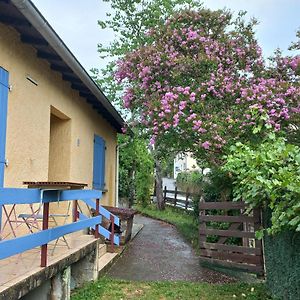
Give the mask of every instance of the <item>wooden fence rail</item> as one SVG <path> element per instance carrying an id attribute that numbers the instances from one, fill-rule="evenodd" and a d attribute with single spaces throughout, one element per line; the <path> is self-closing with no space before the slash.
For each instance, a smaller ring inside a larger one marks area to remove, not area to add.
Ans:
<path id="1" fill-rule="evenodd" d="M 115 235 L 113 229 L 115 225 L 120 227 L 120 222 L 119 218 L 113 215 L 106 209 L 99 205 L 100 198 L 102 197 L 102 192 L 97 190 L 51 190 L 29 189 L 0 188 L 0 208 L 5 207 L 5 205 L 13 205 L 13 207 L 18 204 L 30 204 L 39 203 L 43 206 L 42 225 L 42 230 L 22 236 L 13 238 L 8 240 L 0 240 L 0 260 L 18 254 L 36 247 L 41 246 L 41 267 L 47 267 L 47 244 L 52 241 L 67 234 L 75 232 L 89 227 L 95 229 L 95 238 L 98 238 L 100 234 L 111 240 L 111 243 L 119 245 L 119 236 Z M 70 200 L 74 201 L 73 223 L 52 228 L 48 228 L 49 216 L 49 204 L 53 202 L 69 201 Z M 77 201 L 80 199 L 95 210 L 95 217 L 87 217 L 77 211 Z M 112 221 L 112 230 L 111 232 L 101 226 L 102 216 Z M 1 223 L 0 225 L 0 237 L 1 235 Z"/>
<path id="2" fill-rule="evenodd" d="M 254 209 L 250 215 L 246 213 L 247 204 L 243 202 L 207 202 L 201 201 L 199 204 L 199 237 L 200 255 L 202 261 L 211 263 L 225 267 L 236 268 L 262 275 L 264 272 L 262 241 L 255 238 L 255 231 L 258 230 L 261 224 L 260 210 Z M 228 229 L 223 229 L 213 228 L 211 222 L 217 223 L 224 222 L 228 223 Z M 242 245 L 233 245 L 227 244 L 229 237 L 240 238 Z M 207 242 L 207 237 L 216 236 L 218 241 L 214 243 Z"/>
<path id="3" fill-rule="evenodd" d="M 195 196 L 198 194 L 191 193 L 188 191 L 179 191 L 177 187 L 175 187 L 175 190 L 168 190 L 166 186 L 165 186 L 163 190 L 163 194 L 165 203 L 173 206 L 174 207 L 180 208 L 186 210 L 193 210 L 193 201 L 189 198 Z M 171 194 L 175 196 L 173 197 L 171 197 L 167 194 Z M 184 196 L 180 198 L 178 196 Z"/>

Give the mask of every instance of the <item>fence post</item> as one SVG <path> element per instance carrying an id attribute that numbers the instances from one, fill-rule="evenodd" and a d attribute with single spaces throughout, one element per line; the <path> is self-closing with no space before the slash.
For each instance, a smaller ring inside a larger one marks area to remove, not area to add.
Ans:
<path id="1" fill-rule="evenodd" d="M 49 219 L 49 202 L 45 203 L 44 202 L 43 209 L 43 219 L 42 230 L 46 230 L 48 229 Z M 47 244 L 43 244 L 41 247 L 41 267 L 46 267 L 47 265 Z"/>
<path id="2" fill-rule="evenodd" d="M 255 232 L 259 230 L 261 226 L 262 222 L 261 214 L 261 210 L 260 208 L 256 208 L 254 209 L 253 210 L 254 226 L 254 230 Z M 261 276 L 264 276 L 265 271 L 264 258 L 264 251 L 263 247 L 262 240 L 255 239 L 255 248 L 261 249 L 260 250 L 260 254 L 261 252 L 260 259 L 260 265 L 261 265 L 263 270 Z"/>
<path id="3" fill-rule="evenodd" d="M 111 240 L 111 251 L 114 252 L 114 216 L 112 215 L 110 215 L 111 227 L 110 242 Z"/>
<path id="4" fill-rule="evenodd" d="M 78 208 L 78 200 L 74 200 L 73 205 L 73 222 L 76 222 L 78 218 L 78 210 L 77 212 Z"/>
<path id="5" fill-rule="evenodd" d="M 186 199 L 185 206 L 185 210 L 187 210 L 188 206 L 189 190 L 187 188 L 186 195 Z"/>
<path id="6" fill-rule="evenodd" d="M 165 185 L 164 190 L 164 202 L 166 202 L 167 188 Z"/>
<path id="7" fill-rule="evenodd" d="M 177 201 L 177 186 L 175 187 L 174 200 L 174 207 L 176 207 Z"/>
<path id="8" fill-rule="evenodd" d="M 200 231 L 202 230 L 206 230 L 206 222 L 202 220 L 202 218 L 201 217 L 206 215 L 206 210 L 201 208 L 201 203 L 205 203 L 206 202 L 202 199 L 200 199 L 199 204 L 199 240 L 200 248 L 202 248 L 202 244 L 206 242 L 206 234 L 201 234 Z"/>
<path id="9" fill-rule="evenodd" d="M 99 204 L 100 200 L 98 199 L 96 199 L 96 216 L 99 216 L 99 212 L 100 206 Z M 95 238 L 99 238 L 99 224 L 96 224 L 95 229 Z"/>

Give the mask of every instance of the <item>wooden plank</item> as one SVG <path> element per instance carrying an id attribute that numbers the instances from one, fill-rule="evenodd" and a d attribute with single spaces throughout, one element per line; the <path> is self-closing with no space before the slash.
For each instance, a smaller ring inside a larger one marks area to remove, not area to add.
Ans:
<path id="1" fill-rule="evenodd" d="M 177 194 L 178 196 L 177 189 L 177 185 L 175 188 L 174 201 L 174 207 L 176 207 L 177 203 Z"/>
<path id="2" fill-rule="evenodd" d="M 106 239 L 110 239 L 110 231 L 109 231 L 100 225 L 99 224 L 98 230 L 99 228 L 99 234 L 100 234 L 106 238 Z M 118 235 L 115 235 L 114 238 L 114 242 L 116 245 L 120 245 L 120 239 Z M 89 218 L 88 217 L 81 213 L 79 213 L 79 217 L 81 220 L 85 220 Z M 96 226 L 95 225 L 90 228 L 93 228 L 95 230 L 96 230 Z M 101 215 L 99 216 L 101 219 L 102 221 L 102 217 Z M 101 225 L 101 222 L 100 223 Z"/>
<path id="3" fill-rule="evenodd" d="M 100 207 L 100 214 L 102 215 L 109 220 L 110 220 L 110 216 L 111 214 L 108 210 L 101 206 Z M 96 202 L 94 200 L 90 199 L 87 199 L 83 200 L 87 205 L 95 210 L 96 210 Z M 119 226 L 120 222 L 120 220 L 116 215 L 114 220 L 115 225 Z"/>
<path id="4" fill-rule="evenodd" d="M 100 206 L 99 210 L 101 215 L 102 215 L 109 220 L 110 220 L 110 216 L 114 216 L 114 224 L 118 226 L 120 226 L 120 221 L 119 217 L 115 216 L 106 209 L 101 206 Z"/>
<path id="5" fill-rule="evenodd" d="M 223 267 L 239 269 L 250 272 L 254 273 L 261 274 L 263 273 L 263 269 L 262 266 L 249 265 L 247 264 L 232 262 L 224 261 L 222 260 L 205 257 L 200 257 L 200 261 L 221 266 Z"/>
<path id="6" fill-rule="evenodd" d="M 177 202 L 180 203 L 185 204 L 186 202 L 186 200 L 178 199 L 177 198 Z M 192 204 L 192 201 L 189 201 L 189 204 Z"/>
<path id="7" fill-rule="evenodd" d="M 200 248 L 203 248 L 213 250 L 222 250 L 229 251 L 233 252 L 240 253 L 252 254 L 261 255 L 261 249 L 259 248 L 254 248 L 239 246 L 234 245 L 230 245 L 215 243 L 200 242 L 199 244 Z"/>
<path id="8" fill-rule="evenodd" d="M 174 198 L 166 197 L 166 200 L 165 201 L 170 203 L 173 204 L 174 204 Z M 185 207 L 186 201 L 187 200 L 183 200 L 177 199 L 176 202 L 177 204 L 180 203 L 184 205 Z M 190 201 L 189 200 L 188 207 L 192 207 L 192 202 Z"/>
<path id="9" fill-rule="evenodd" d="M 256 207 L 253 211 L 253 214 L 258 220 L 259 221 L 254 224 L 254 230 L 257 231 L 261 229 L 261 227 L 260 229 L 262 223 L 261 220 L 261 210 L 257 208 Z M 264 269 L 264 264 L 263 253 L 264 255 L 263 251 L 262 240 L 255 239 L 255 246 L 260 252 L 261 250 L 261 264 L 263 267 Z"/>
<path id="10" fill-rule="evenodd" d="M 201 217 L 202 220 L 208 222 L 210 221 L 215 222 L 224 222 L 241 223 L 246 222 L 253 223 L 258 221 L 258 218 L 256 217 L 250 216 L 246 216 L 242 215 L 240 216 L 216 215 L 206 215 Z"/>
<path id="11" fill-rule="evenodd" d="M 225 251 L 209 250 L 205 249 L 201 249 L 200 251 L 200 255 L 202 256 L 209 257 L 216 259 L 225 260 L 225 261 L 229 260 L 234 262 L 251 264 L 254 265 L 261 265 L 261 257 L 259 256 L 246 254 L 236 253 L 232 253 Z"/>
<path id="12" fill-rule="evenodd" d="M 199 213 L 199 240 L 200 244 L 202 241 L 203 243 L 206 242 L 206 235 L 201 235 L 200 233 L 201 231 L 205 231 L 206 229 L 206 222 L 203 222 L 201 218 L 203 216 L 205 216 L 205 210 L 201 210 L 200 208 Z M 202 201 L 201 202 L 202 204 Z"/>
<path id="13" fill-rule="evenodd" d="M 200 234 L 205 235 L 216 235 L 224 237 L 240 237 L 255 238 L 255 233 L 253 232 L 248 232 L 236 230 L 227 230 L 211 229 L 201 230 L 200 228 L 199 232 Z"/>
<path id="14" fill-rule="evenodd" d="M 238 230 L 240 226 L 240 223 L 231 223 L 228 229 L 229 230 Z M 223 244 L 225 244 L 228 239 L 228 237 L 220 237 L 218 241 L 218 243 Z"/>
<path id="15" fill-rule="evenodd" d="M 188 190 L 187 190 L 185 202 L 185 210 L 187 210 L 189 202 L 189 195 L 190 195 Z"/>
<path id="16" fill-rule="evenodd" d="M 244 209 L 248 206 L 243 202 L 200 202 L 199 207 L 199 209 L 220 209 Z"/>
<path id="17" fill-rule="evenodd" d="M 171 194 L 175 194 L 175 191 L 173 190 L 167 190 L 165 186 L 164 192 Z"/>
<path id="18" fill-rule="evenodd" d="M 22 34 L 21 36 L 21 40 L 23 43 L 30 44 L 37 46 L 47 46 L 49 45 L 47 41 L 45 39 L 41 38 L 37 38 L 33 36 L 27 35 Z"/>
<path id="19" fill-rule="evenodd" d="M 170 197 L 166 197 L 165 200 L 167 202 L 169 202 L 173 204 L 174 200 L 174 199 Z"/>
<path id="20" fill-rule="evenodd" d="M 45 203 L 49 202 L 53 202 L 73 200 L 79 200 L 77 199 L 83 200 L 93 198 L 102 197 L 102 192 L 97 190 L 61 190 L 63 191 L 55 190 L 42 191 L 41 189 L 34 189 L 12 188 L 0 188 L 0 205 L 17 204 L 27 204 L 40 203 L 41 201 Z"/>
<path id="21" fill-rule="evenodd" d="M 60 194 L 60 201 L 75 200 L 96 199 L 100 199 L 102 196 L 102 191 L 98 190 L 63 190 Z"/>
<path id="22" fill-rule="evenodd" d="M 100 216 L 96 216 L 85 220 L 78 221 L 74 223 L 56 227 L 31 234 L 9 240 L 5 240 L 0 242 L 0 259 L 4 259 L 6 258 L 23 252 L 50 242 L 59 238 L 60 237 L 70 233 L 78 231 L 85 228 L 91 227 L 101 222 Z"/>
<path id="23" fill-rule="evenodd" d="M 41 202 L 41 191 L 38 189 L 13 188 L 12 188 L 0 188 L 0 205 L 17 204 L 30 204 L 37 203 Z"/>

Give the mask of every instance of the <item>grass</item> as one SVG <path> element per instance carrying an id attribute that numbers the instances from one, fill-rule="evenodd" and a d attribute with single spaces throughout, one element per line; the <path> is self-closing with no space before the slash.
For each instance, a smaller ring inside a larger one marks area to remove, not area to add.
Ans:
<path id="1" fill-rule="evenodd" d="M 198 250 L 198 224 L 196 221 L 194 216 L 190 213 L 178 208 L 174 208 L 167 205 L 165 211 L 160 211 L 153 205 L 149 205 L 145 208 L 141 206 L 137 205 L 135 208 L 141 213 L 150 217 L 168 222 L 176 226 L 177 229 L 184 238 L 192 245 L 195 250 Z"/>
<path id="2" fill-rule="evenodd" d="M 213 285 L 205 283 L 175 282 L 137 282 L 118 280 L 104 277 L 96 282 L 87 284 L 82 288 L 74 292 L 71 297 L 71 300 L 84 300 L 88 299 L 95 300 L 99 299 L 114 300 L 140 299 L 153 300 L 181 299 L 194 300 L 230 300 L 234 299 L 257 300 L 263 300 L 270 299 L 266 292 L 264 285 L 260 284 L 251 285 L 243 283 L 228 284 L 220 285 Z"/>

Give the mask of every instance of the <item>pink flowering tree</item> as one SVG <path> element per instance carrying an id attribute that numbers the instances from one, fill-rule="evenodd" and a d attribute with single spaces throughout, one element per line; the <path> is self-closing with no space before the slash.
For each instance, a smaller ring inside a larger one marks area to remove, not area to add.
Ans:
<path id="1" fill-rule="evenodd" d="M 125 108 L 129 109 L 139 125 L 150 138 L 150 143 L 156 145 L 156 149 L 160 149 L 162 154 L 167 154 L 171 151 L 190 151 L 199 159 L 219 165 L 222 161 L 222 156 L 232 144 L 239 140 L 259 140 L 269 130 L 282 134 L 289 128 L 291 120 L 296 120 L 299 113 L 299 100 L 300 94 L 298 70 L 300 57 L 274 58 L 274 64 L 266 67 L 262 55 L 261 50 L 254 36 L 253 27 L 257 21 L 244 22 L 242 14 L 235 20 L 230 12 L 222 10 L 216 11 L 202 9 L 198 11 L 186 10 L 175 15 L 162 26 L 158 26 L 147 32 L 150 38 L 148 43 L 131 52 L 118 62 L 117 80 L 128 86 L 123 97 Z"/>

